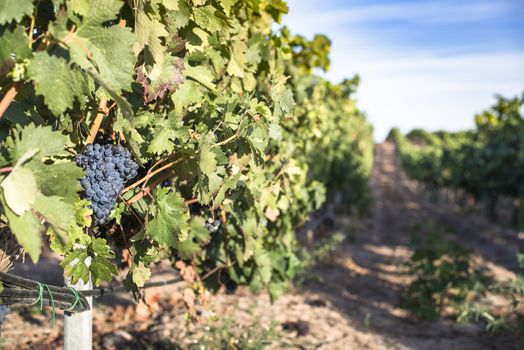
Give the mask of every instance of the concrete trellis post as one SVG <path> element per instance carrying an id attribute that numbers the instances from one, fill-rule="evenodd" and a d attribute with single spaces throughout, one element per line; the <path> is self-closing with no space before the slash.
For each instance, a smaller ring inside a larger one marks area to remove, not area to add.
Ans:
<path id="1" fill-rule="evenodd" d="M 65 312 L 64 321 L 64 350 L 92 350 L 92 305 L 93 307 L 92 297 L 87 298 L 91 309 L 88 311 L 77 313 L 73 313 Z M 66 284 L 80 291 L 83 290 L 88 290 L 92 289 L 92 283 L 90 279 L 85 285 L 81 279 L 76 285 L 71 285 L 67 279 Z"/>

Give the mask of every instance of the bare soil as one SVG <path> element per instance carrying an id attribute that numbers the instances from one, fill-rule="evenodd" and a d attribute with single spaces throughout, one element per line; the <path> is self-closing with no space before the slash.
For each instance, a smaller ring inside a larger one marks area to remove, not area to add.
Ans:
<path id="1" fill-rule="evenodd" d="M 329 232 L 341 232 L 348 237 L 331 256 L 307 271 L 288 294 L 271 303 L 267 295 L 255 295 L 242 288 L 234 294 L 221 293 L 210 298 L 210 306 L 203 311 L 221 318 L 227 317 L 242 325 L 256 324 L 264 328 L 275 322 L 279 334 L 268 349 L 361 349 L 392 350 L 397 349 L 446 350 L 523 349 L 523 344 L 508 334 L 487 332 L 483 324 L 459 324 L 447 319 L 436 322 L 420 321 L 398 306 L 403 292 L 413 277 L 404 266 L 411 253 L 409 244 L 414 225 L 426 225 L 431 222 L 450 231 L 449 238 L 474 252 L 477 263 L 496 279 L 503 280 L 514 277 L 518 269 L 515 256 L 518 249 L 524 250 L 524 242 L 516 231 L 496 225 L 477 213 L 463 211 L 455 205 L 442 202 L 434 203 L 422 196 L 399 168 L 393 144 L 377 145 L 371 184 L 374 198 L 369 218 L 357 219 L 341 212 L 337 215 Z M 94 310 L 94 344 L 96 349 L 175 349 L 184 348 L 193 343 L 206 324 L 194 325 L 186 321 L 181 286 L 159 289 L 159 307 L 144 319 L 128 297 L 120 297 L 103 300 Z M 33 312 L 21 309 L 10 314 L 4 324 L 2 336 L 5 341 L 5 349 L 62 349 L 62 317 L 58 313 L 55 327 L 51 327 L 51 312 Z M 20 265 L 14 273 L 49 282 L 52 275 L 59 284 L 60 274 L 55 261 L 48 260 L 37 270 Z M 167 278 L 171 272 L 165 270 L 159 278 Z M 505 300 L 495 300 L 504 308 Z M 212 320 L 206 326 L 213 326 Z"/>

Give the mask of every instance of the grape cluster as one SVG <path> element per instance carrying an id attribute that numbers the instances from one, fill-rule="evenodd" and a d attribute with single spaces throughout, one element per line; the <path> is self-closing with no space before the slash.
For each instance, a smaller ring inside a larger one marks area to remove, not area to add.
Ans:
<path id="1" fill-rule="evenodd" d="M 206 223 L 205 225 L 209 232 L 213 233 L 214 232 L 220 232 L 222 228 L 221 225 L 221 221 L 216 219 L 214 221 L 213 218 L 208 218 Z"/>
<path id="2" fill-rule="evenodd" d="M 85 193 L 85 197 L 92 203 L 91 207 L 94 215 L 94 224 L 97 226 L 107 223 L 111 212 L 125 183 L 136 176 L 138 172 L 138 166 L 131 157 L 131 153 L 122 146 L 109 144 L 104 145 L 96 144 L 88 144 L 82 154 L 77 155 L 76 160 L 77 164 L 85 170 L 85 175 L 80 181 Z"/>

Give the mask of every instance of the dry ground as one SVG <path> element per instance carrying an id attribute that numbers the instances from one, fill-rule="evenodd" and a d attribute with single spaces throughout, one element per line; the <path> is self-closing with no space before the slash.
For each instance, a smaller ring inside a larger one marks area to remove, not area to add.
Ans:
<path id="1" fill-rule="evenodd" d="M 273 349 L 361 349 L 392 350 L 396 349 L 447 350 L 519 349 L 515 340 L 505 334 L 494 336 L 485 331 L 482 324 L 457 324 L 449 320 L 434 322 L 419 321 L 398 306 L 403 290 L 412 278 L 403 265 L 410 256 L 409 240 L 415 224 L 424 225 L 431 222 L 454 231 L 449 238 L 457 241 L 474 252 L 478 262 L 497 279 L 511 278 L 517 270 L 515 252 L 524 247 L 516 232 L 493 224 L 478 214 L 462 212 L 452 204 L 432 203 L 421 196 L 399 168 L 392 144 L 377 145 L 371 185 L 374 197 L 370 218 L 358 221 L 342 214 L 336 217 L 333 229 L 350 237 L 324 262 L 313 267 L 290 292 L 272 304 L 266 295 L 253 295 L 242 288 L 234 295 L 221 294 L 212 299 L 214 307 L 208 308 L 219 316 L 232 318 L 239 324 L 251 324 L 255 322 L 266 328 L 272 321 L 279 325 L 279 337 L 268 348 Z M 98 349 L 173 349 L 191 344 L 196 326 L 186 326 L 179 290 L 174 287 L 161 290 L 161 308 L 144 321 L 140 321 L 128 299 L 112 299 L 95 309 L 94 341 Z M 53 349 L 61 347 L 61 316 L 54 328 L 50 327 L 50 313 L 40 314 L 25 312 L 13 312 L 4 324 L 3 335 L 7 349 Z M 52 275 L 54 263 L 47 263 L 41 271 L 40 281 Z M 284 322 L 298 322 L 298 331 L 280 330 Z M 18 274 L 35 273 L 22 266 L 18 266 Z"/>

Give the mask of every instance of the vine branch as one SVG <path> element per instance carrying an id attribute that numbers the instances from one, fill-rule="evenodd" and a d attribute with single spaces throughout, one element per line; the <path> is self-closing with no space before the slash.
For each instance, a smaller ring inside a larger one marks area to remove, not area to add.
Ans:
<path id="1" fill-rule="evenodd" d="M 7 173 L 13 171 L 14 168 L 12 167 L 3 167 L 5 168 L 0 168 L 0 173 Z"/>
<path id="2" fill-rule="evenodd" d="M 141 184 L 148 181 L 150 179 L 155 175 L 173 166 L 181 161 L 181 159 L 179 159 L 172 162 L 168 163 L 152 172 L 150 171 L 142 178 L 129 186 L 122 191 L 122 193 L 124 193 L 139 186 Z"/>
<path id="3" fill-rule="evenodd" d="M 91 126 L 89 135 L 86 141 L 87 144 L 91 144 L 93 143 L 100 128 L 103 119 L 106 115 L 107 111 L 107 100 L 104 96 L 100 100 L 92 126 Z"/>
<path id="4" fill-rule="evenodd" d="M 129 205 L 133 204 L 141 199 L 145 196 L 151 193 L 152 190 L 157 186 L 163 182 L 168 179 L 172 172 L 168 172 L 159 177 L 159 178 L 136 194 L 128 200 L 125 202 Z"/>
<path id="5" fill-rule="evenodd" d="M 10 87 L 0 102 L 0 117 L 1 119 L 9 106 L 16 96 L 19 90 L 22 85 L 22 81 L 18 81 L 14 85 Z"/>

